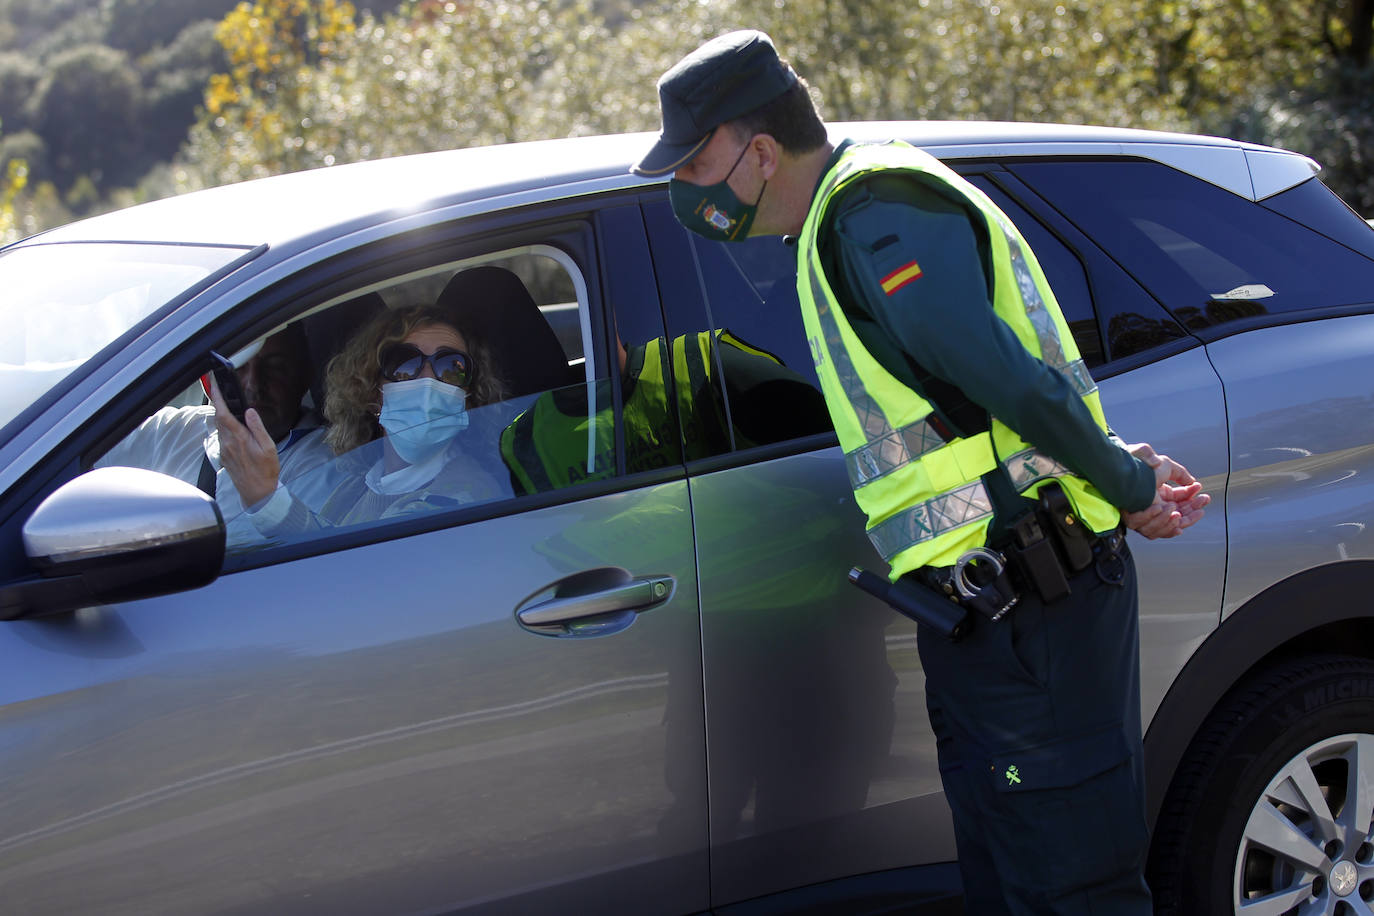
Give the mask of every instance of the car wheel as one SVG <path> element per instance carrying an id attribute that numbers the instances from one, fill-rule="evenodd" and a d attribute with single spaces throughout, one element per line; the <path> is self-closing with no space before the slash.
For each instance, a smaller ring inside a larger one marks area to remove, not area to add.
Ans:
<path id="1" fill-rule="evenodd" d="M 1259 916 L 1322 914 L 1345 916 L 1374 912 L 1374 684 L 1374 661 L 1344 656 L 1323 656 L 1288 661 L 1256 674 L 1229 693 L 1205 721 L 1174 777 L 1156 826 L 1148 874 L 1159 914 L 1253 914 Z"/>

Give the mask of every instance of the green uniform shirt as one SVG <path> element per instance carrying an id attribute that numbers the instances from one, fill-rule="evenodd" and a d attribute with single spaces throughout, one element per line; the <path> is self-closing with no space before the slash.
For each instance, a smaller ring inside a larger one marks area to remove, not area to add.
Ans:
<path id="1" fill-rule="evenodd" d="M 852 328 L 867 350 L 888 372 L 932 403 L 939 417 L 955 431 L 984 428 L 988 411 L 1034 446 L 1095 485 L 1107 500 L 1125 511 L 1137 511 L 1150 505 L 1155 493 L 1153 469 L 1114 444 L 1096 424 L 1083 401 L 1060 374 L 1032 356 L 993 310 L 985 225 L 970 204 L 940 185 L 906 173 L 873 175 L 845 191 L 832 208 L 820 235 L 821 261 Z M 920 265 L 920 277 L 887 294 L 873 254 L 898 244 Z M 984 476 L 997 516 L 989 539 L 995 539 L 1026 505 L 999 471 Z M 827 174 L 850 141 L 840 145 L 821 175 Z"/>

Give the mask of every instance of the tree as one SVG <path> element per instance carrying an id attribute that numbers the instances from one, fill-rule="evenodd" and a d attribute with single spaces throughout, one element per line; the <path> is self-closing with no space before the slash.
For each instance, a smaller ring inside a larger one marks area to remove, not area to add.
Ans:
<path id="1" fill-rule="evenodd" d="M 15 52 L 0 52 L 0 121 L 11 131 L 22 129 L 26 126 L 25 119 L 26 102 L 32 95 L 42 76 L 42 72 L 37 62 L 25 55 Z"/>
<path id="2" fill-rule="evenodd" d="M 321 65 L 335 57 L 356 28 L 354 7 L 346 0 L 247 0 L 238 4 L 219 24 L 214 32 L 228 59 L 229 72 L 212 75 L 205 93 L 205 110 L 210 120 L 200 128 L 217 135 L 226 145 L 227 157 L 210 169 L 216 183 L 300 169 L 314 164 L 302 151 L 300 129 L 309 119 L 313 79 Z"/>
<path id="3" fill-rule="evenodd" d="M 53 58 L 30 103 L 29 121 L 48 146 L 50 169 L 59 186 L 69 186 L 78 176 L 89 175 L 98 186 L 119 184 L 134 179 L 138 170 L 133 161 L 141 89 L 138 78 L 126 54 L 101 45 L 88 45 L 66 51 Z"/>
<path id="4" fill-rule="evenodd" d="M 100 0 L 100 10 L 108 25 L 104 43 L 138 57 L 160 47 L 174 43 L 187 25 L 201 20 L 219 21 L 234 7 L 237 0 Z"/>
<path id="5" fill-rule="evenodd" d="M 216 22 L 202 19 L 183 28 L 171 43 L 149 51 L 138 61 L 144 85 L 141 121 L 141 160 L 149 169 L 154 163 L 170 161 L 185 141 L 189 129 L 197 121 L 197 109 L 202 105 L 205 86 L 212 75 L 225 69 L 226 61 L 221 47 L 214 37 Z"/>
<path id="6" fill-rule="evenodd" d="M 0 164 L 0 245 L 7 244 L 22 237 L 16 205 L 17 200 L 27 184 L 27 168 L 23 160 L 15 158 Z"/>

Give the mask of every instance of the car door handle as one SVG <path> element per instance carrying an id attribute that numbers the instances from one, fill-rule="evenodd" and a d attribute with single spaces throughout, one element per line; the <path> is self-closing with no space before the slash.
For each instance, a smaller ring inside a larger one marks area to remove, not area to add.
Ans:
<path id="1" fill-rule="evenodd" d="M 516 615 L 522 623 L 533 626 L 559 624 L 618 611 L 644 611 L 666 601 L 672 590 L 673 581 L 671 577 L 658 576 L 633 579 L 629 582 L 587 594 L 565 597 L 555 597 L 519 611 Z"/>
<path id="2" fill-rule="evenodd" d="M 620 630 L 631 624 L 638 613 L 665 603 L 674 594 L 676 580 L 671 576 L 634 576 L 621 567 L 601 567 L 581 571 L 544 586 L 529 596 L 517 606 L 515 615 L 520 625 L 534 632 L 546 635 L 577 636 L 602 635 Z"/>

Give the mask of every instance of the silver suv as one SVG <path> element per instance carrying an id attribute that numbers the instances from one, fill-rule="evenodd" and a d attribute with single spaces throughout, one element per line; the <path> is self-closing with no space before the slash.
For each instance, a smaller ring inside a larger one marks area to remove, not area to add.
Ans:
<path id="1" fill-rule="evenodd" d="M 695 241 L 674 222 L 663 185 L 626 172 L 650 139 L 642 134 L 466 150 L 332 168 L 199 192 L 86 220 L 0 250 L 0 662 L 0 884 L 6 913 L 766 913 L 958 912 L 959 883 L 911 623 L 846 584 L 850 566 L 876 567 L 818 391 L 794 293 L 794 252 L 774 238 L 728 247 Z M 1366 912 L 1374 895 L 1374 313 L 1374 230 L 1321 185 L 1307 157 L 1235 141 L 1124 130 L 1008 124 L 840 124 L 855 139 L 905 138 L 935 153 L 992 196 L 1033 244 L 1097 380 L 1114 429 L 1182 459 L 1217 499 L 1204 521 L 1174 542 L 1138 542 L 1153 883 L 1161 910 L 1198 913 Z M 474 407 L 453 445 L 489 485 L 389 504 L 385 511 L 330 515 L 329 488 L 385 465 L 380 452 L 318 450 L 286 483 L 321 519 L 310 529 L 266 533 L 225 487 L 200 379 L 220 352 L 242 372 L 267 337 L 300 328 L 306 438 L 329 397 L 329 363 L 375 314 L 442 301 L 452 279 L 477 265 L 517 279 L 521 295 L 465 296 L 505 395 Z"/>

